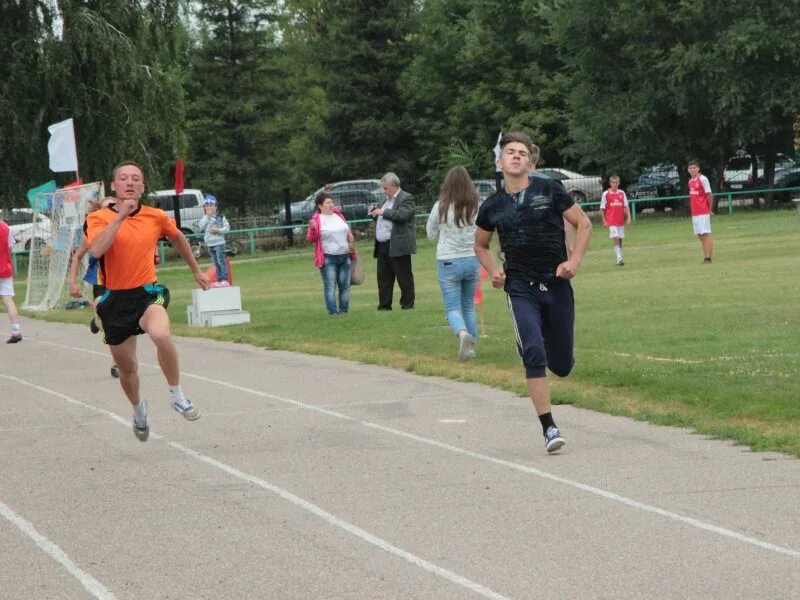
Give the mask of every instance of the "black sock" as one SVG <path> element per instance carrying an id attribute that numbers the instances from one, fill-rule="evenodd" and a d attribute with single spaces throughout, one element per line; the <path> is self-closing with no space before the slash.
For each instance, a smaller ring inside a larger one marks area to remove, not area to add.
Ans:
<path id="1" fill-rule="evenodd" d="M 538 415 L 543 430 L 543 434 L 546 434 L 548 427 L 552 426 L 556 427 L 555 423 L 552 416 L 552 412 L 548 412 L 543 414 Z"/>

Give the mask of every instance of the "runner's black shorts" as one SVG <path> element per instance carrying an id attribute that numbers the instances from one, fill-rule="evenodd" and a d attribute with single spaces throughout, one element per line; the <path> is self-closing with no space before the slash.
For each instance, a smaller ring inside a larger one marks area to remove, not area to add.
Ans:
<path id="1" fill-rule="evenodd" d="M 104 341 L 107 345 L 119 345 L 132 336 L 144 333 L 139 324 L 140 319 L 151 304 L 156 304 L 168 308 L 170 297 L 169 290 L 164 286 L 157 284 L 149 284 L 138 288 L 122 290 L 108 290 L 96 301 L 96 312 L 103 325 Z"/>

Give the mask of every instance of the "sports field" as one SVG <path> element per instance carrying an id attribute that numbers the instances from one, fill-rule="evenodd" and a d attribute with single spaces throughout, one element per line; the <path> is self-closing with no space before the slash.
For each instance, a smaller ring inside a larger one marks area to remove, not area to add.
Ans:
<path id="1" fill-rule="evenodd" d="M 553 380 L 553 401 L 664 424 L 691 427 L 701 433 L 731 439 L 759 450 L 776 450 L 800 456 L 800 378 L 798 372 L 800 219 L 795 211 L 782 211 L 723 215 L 714 219 L 715 259 L 712 265 L 703 265 L 700 244 L 692 234 L 689 218 L 644 218 L 626 229 L 625 267 L 617 267 L 605 230 L 596 225 L 589 254 L 574 284 L 576 299 L 576 368 L 567 380 Z M 503 294 L 484 284 L 486 337 L 479 340 L 477 361 L 461 365 L 455 360 L 456 344 L 445 320 L 436 278 L 434 245 L 419 239 L 419 251 L 414 260 L 417 299 L 415 311 L 376 312 L 377 295 L 370 243 L 359 246 L 367 268 L 367 283 L 353 290 L 350 315 L 335 320 L 325 313 L 321 283 L 309 250 L 234 260 L 234 282 L 242 287 L 244 308 L 252 314 L 251 325 L 209 330 L 187 328 L 185 312 L 194 282 L 186 269 L 167 267 L 158 276 L 172 291 L 170 311 L 176 333 L 246 343 L 265 348 L 329 355 L 416 372 L 481 383 L 524 394 L 522 374 Z M 83 311 L 56 311 L 45 318 L 67 322 L 88 321 Z"/>

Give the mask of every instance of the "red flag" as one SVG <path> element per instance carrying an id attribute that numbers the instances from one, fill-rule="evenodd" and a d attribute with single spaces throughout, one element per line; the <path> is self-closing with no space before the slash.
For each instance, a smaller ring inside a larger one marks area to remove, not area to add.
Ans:
<path id="1" fill-rule="evenodd" d="M 184 164 L 182 160 L 178 159 L 176 163 L 175 170 L 175 183 L 174 188 L 176 194 L 181 194 L 184 190 Z"/>

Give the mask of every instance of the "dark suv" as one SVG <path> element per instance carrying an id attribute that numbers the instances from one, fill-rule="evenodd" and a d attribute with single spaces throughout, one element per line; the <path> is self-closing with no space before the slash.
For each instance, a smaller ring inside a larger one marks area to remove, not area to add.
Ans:
<path id="1" fill-rule="evenodd" d="M 335 204 L 342 212 L 347 220 L 367 219 L 368 208 L 378 204 L 385 198 L 379 180 L 372 180 L 355 180 L 332 183 L 330 192 Z M 295 202 L 290 205 L 291 217 L 288 224 L 306 224 L 315 211 L 315 196 L 325 188 L 321 188 L 301 201 Z M 280 209 L 274 215 L 274 222 L 285 223 L 285 209 Z"/>

